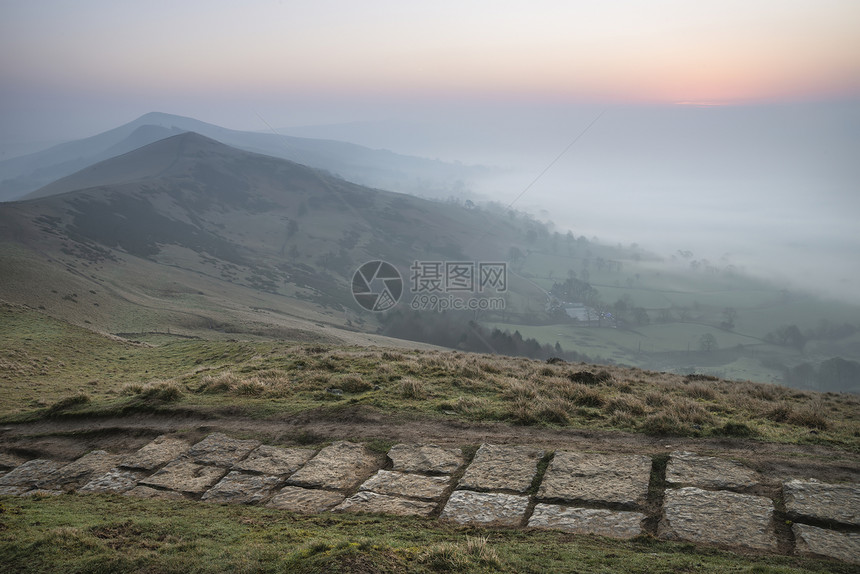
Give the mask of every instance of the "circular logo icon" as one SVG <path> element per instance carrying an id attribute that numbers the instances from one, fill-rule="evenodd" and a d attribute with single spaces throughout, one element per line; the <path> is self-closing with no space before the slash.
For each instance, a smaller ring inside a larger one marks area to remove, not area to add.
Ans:
<path id="1" fill-rule="evenodd" d="M 396 268 L 387 262 L 378 260 L 365 263 L 355 272 L 352 282 L 352 293 L 355 300 L 361 307 L 367 310 L 377 312 L 388 310 L 397 303 L 402 294 L 403 288 L 403 282 L 400 274 Z"/>

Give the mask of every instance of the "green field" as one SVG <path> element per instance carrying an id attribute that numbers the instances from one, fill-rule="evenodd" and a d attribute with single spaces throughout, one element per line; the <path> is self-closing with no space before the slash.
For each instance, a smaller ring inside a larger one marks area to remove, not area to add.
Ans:
<path id="1" fill-rule="evenodd" d="M 614 247 L 592 242 L 572 242 L 569 247 L 555 245 L 555 254 L 538 245 L 518 264 L 512 266 L 514 277 L 530 282 L 536 292 L 527 297 L 510 297 L 508 314 L 486 317 L 485 326 L 510 332 L 519 331 L 524 338 L 532 338 L 543 344 L 556 345 L 586 355 L 591 360 L 681 373 L 698 372 L 713 374 L 727 379 L 785 383 L 784 371 L 803 363 L 816 365 L 835 357 L 856 361 L 860 360 L 860 332 L 834 337 L 820 336 L 822 329 L 838 325 L 860 326 L 860 307 L 783 289 L 778 285 L 744 275 L 727 264 L 692 268 L 688 261 L 675 258 L 662 259 L 633 247 Z M 598 302 L 618 320 L 586 323 L 561 316 L 549 316 L 540 305 L 554 285 L 570 277 L 587 282 L 596 290 Z M 795 326 L 805 337 L 802 347 L 777 344 L 772 334 L 789 326 Z M 630 311 L 639 307 L 640 316 Z"/>

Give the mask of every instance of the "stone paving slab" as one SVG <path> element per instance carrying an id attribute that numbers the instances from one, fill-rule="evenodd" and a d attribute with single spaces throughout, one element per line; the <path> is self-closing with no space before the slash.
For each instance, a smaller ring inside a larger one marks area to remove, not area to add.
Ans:
<path id="1" fill-rule="evenodd" d="M 639 455 L 616 455 L 558 451 L 548 466 L 538 493 L 538 498 L 544 500 L 558 500 L 570 502 L 608 503 L 631 507 L 641 506 L 647 498 L 652 462 L 650 458 Z"/>
<path id="2" fill-rule="evenodd" d="M 201 494 L 210 488 L 227 473 L 227 469 L 199 464 L 187 459 L 181 459 L 172 462 L 151 476 L 140 481 L 143 486 L 152 486 L 192 494 Z"/>
<path id="3" fill-rule="evenodd" d="M 19 496 L 25 496 L 29 497 L 34 496 L 57 496 L 62 495 L 66 493 L 66 491 L 59 489 L 46 489 L 38 488 L 29 490 Z"/>
<path id="4" fill-rule="evenodd" d="M 791 480 L 784 483 L 783 489 L 786 508 L 789 517 L 795 520 L 802 518 L 834 521 L 856 526 L 860 526 L 860 484 L 831 484 L 814 481 Z"/>
<path id="5" fill-rule="evenodd" d="M 133 469 L 154 470 L 187 453 L 191 448 L 191 444 L 187 441 L 165 435 L 160 435 L 134 453 L 127 456 L 120 461 L 120 466 Z"/>
<path id="6" fill-rule="evenodd" d="M 24 494 L 33 488 L 29 486 L 23 486 L 7 485 L 5 486 L 0 486 L 0 496 L 19 496 Z"/>
<path id="7" fill-rule="evenodd" d="M 393 470 L 397 471 L 406 472 L 432 474 L 450 474 L 457 471 L 464 464 L 464 456 L 462 450 L 458 448 L 445 448 L 437 445 L 415 444 L 396 444 L 389 450 L 388 457 L 393 461 Z"/>
<path id="8" fill-rule="evenodd" d="M 269 498 L 277 487 L 283 484 L 282 478 L 275 476 L 268 476 L 231 471 L 202 496 L 201 500 L 220 503 L 249 504 L 257 504 Z"/>
<path id="9" fill-rule="evenodd" d="M 666 469 L 666 481 L 675 485 L 694 486 L 707 489 L 735 489 L 755 486 L 761 481 L 757 472 L 737 462 L 719 457 L 701 456 L 690 452 L 676 451 L 671 453 Z"/>
<path id="10" fill-rule="evenodd" d="M 379 494 L 415 498 L 427 500 L 440 500 L 450 483 L 450 477 L 436 476 L 428 476 L 383 470 L 379 470 L 376 474 L 363 483 L 358 489 L 362 491 L 371 491 Z"/>
<path id="11" fill-rule="evenodd" d="M 251 451 L 262 444 L 256 440 L 241 440 L 232 438 L 220 433 L 212 433 L 199 442 L 192 446 L 187 455 L 196 463 L 213 465 L 225 467 L 230 467 L 246 457 Z"/>
<path id="12" fill-rule="evenodd" d="M 435 502 L 411 499 L 365 491 L 361 491 L 346 499 L 333 510 L 336 511 L 379 513 L 407 516 L 429 516 L 434 510 L 436 506 Z"/>
<path id="13" fill-rule="evenodd" d="M 473 490 L 506 490 L 522 493 L 529 488 L 537 472 L 538 463 L 544 455 L 544 451 L 526 446 L 502 446 L 483 443 L 476 453 L 474 458 L 459 483 L 458 488 Z"/>
<path id="14" fill-rule="evenodd" d="M 26 460 L 26 459 L 10 453 L 0 452 L 0 470 L 10 470 L 23 464 Z"/>
<path id="15" fill-rule="evenodd" d="M 529 496 L 495 493 L 484 493 L 465 490 L 459 490 L 452 493 L 442 512 L 440 518 L 457 522 L 463 524 L 473 523 L 486 524 L 493 524 L 505 526 L 519 526 L 524 518 L 529 502 Z"/>
<path id="16" fill-rule="evenodd" d="M 860 565 L 860 532 L 842 532 L 825 529 L 799 523 L 793 523 L 792 528 L 795 539 L 795 546 L 797 554 L 820 555 Z"/>
<path id="17" fill-rule="evenodd" d="M 324 448 L 303 467 L 288 478 L 288 485 L 336 490 L 354 487 L 356 483 L 365 480 L 377 467 L 376 458 L 361 444 L 344 441 L 338 441 L 329 446 Z"/>
<path id="18" fill-rule="evenodd" d="M 310 449 L 276 447 L 265 445 L 261 445 L 250 453 L 246 459 L 234 464 L 233 470 L 252 472 L 273 476 L 284 476 L 294 474 L 315 455 L 317 451 Z"/>
<path id="19" fill-rule="evenodd" d="M 627 511 L 617 511 L 597 509 L 573 508 L 549 504 L 537 504 L 528 523 L 528 527 L 551 529 L 580 534 L 592 534 L 616 538 L 628 539 L 642 534 L 642 521 L 647 517 L 643 513 Z"/>
<path id="20" fill-rule="evenodd" d="M 34 459 L 24 463 L 0 478 L 0 486 L 22 486 L 35 487 L 37 483 L 48 477 L 49 475 L 63 467 L 65 463 L 44 459 Z"/>
<path id="21" fill-rule="evenodd" d="M 114 468 L 104 474 L 94 477 L 77 491 L 84 493 L 101 493 L 105 492 L 122 493 L 130 490 L 136 487 L 139 481 L 146 477 L 146 471 L 134 470 L 120 468 Z"/>
<path id="22" fill-rule="evenodd" d="M 51 473 L 36 484 L 38 488 L 51 490 L 55 489 L 68 490 L 77 488 L 86 484 L 93 475 L 99 475 L 108 471 L 118 463 L 121 457 L 102 450 L 96 450 L 89 453 Z"/>
<path id="23" fill-rule="evenodd" d="M 685 487 L 677 489 L 667 489 L 664 498 L 664 514 L 658 526 L 658 535 L 663 538 L 675 540 L 679 539 L 699 543 L 719 544 L 748 547 L 763 550 L 776 551 L 777 545 L 773 522 L 773 503 L 769 498 L 724 491 L 708 491 L 693 487 Z"/>
<path id="24" fill-rule="evenodd" d="M 147 499 L 180 500 L 185 500 L 185 496 L 179 492 L 168 490 L 163 490 L 143 485 L 139 485 L 123 494 L 126 496 Z"/>
<path id="25" fill-rule="evenodd" d="M 308 514 L 324 512 L 330 510 L 345 500 L 345 496 L 341 493 L 323 490 L 302 488 L 295 486 L 285 486 L 267 503 L 268 507 Z"/>

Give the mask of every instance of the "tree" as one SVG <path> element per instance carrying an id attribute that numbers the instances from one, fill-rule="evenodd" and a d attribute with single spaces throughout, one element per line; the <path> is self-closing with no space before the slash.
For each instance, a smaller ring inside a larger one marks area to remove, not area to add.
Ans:
<path id="1" fill-rule="evenodd" d="M 700 337 L 699 342 L 699 346 L 702 351 L 706 352 L 710 352 L 717 348 L 717 343 L 716 339 L 714 335 L 710 333 L 705 333 Z"/>
<path id="2" fill-rule="evenodd" d="M 524 259 L 524 255 L 522 251 L 516 246 L 511 246 L 508 252 L 508 258 L 511 264 L 515 265 Z"/>
<path id="3" fill-rule="evenodd" d="M 818 377 L 818 384 L 819 390 L 836 391 L 851 391 L 858 386 L 858 381 L 860 381 L 860 363 L 854 361 L 846 360 L 840 357 L 834 357 L 821 363 L 819 368 Z"/>
<path id="4" fill-rule="evenodd" d="M 735 320 L 737 316 L 737 310 L 731 307 L 728 307 L 723 310 L 723 315 L 724 319 L 720 326 L 726 330 L 732 330 L 735 325 Z"/>
<path id="5" fill-rule="evenodd" d="M 765 340 L 775 344 L 794 348 L 798 350 L 802 350 L 806 343 L 806 338 L 797 326 L 795 324 L 782 326 L 765 336 Z"/>
<path id="6" fill-rule="evenodd" d="M 641 307 L 636 307 L 632 309 L 634 318 L 638 325 L 642 326 L 646 325 L 650 323 L 650 317 L 645 309 Z"/>

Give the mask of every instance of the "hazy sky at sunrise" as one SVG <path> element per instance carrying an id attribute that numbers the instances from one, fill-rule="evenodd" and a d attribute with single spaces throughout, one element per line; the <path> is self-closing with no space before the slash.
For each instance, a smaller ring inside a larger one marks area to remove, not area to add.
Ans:
<path id="1" fill-rule="evenodd" d="M 37 128 L 39 113 L 53 119 L 67 112 L 91 116 L 67 123 L 69 133 L 86 119 L 106 126 L 156 108 L 177 113 L 195 112 L 197 118 L 251 128 L 262 108 L 279 124 L 301 122 L 301 109 L 275 111 L 278 105 L 314 104 L 306 120 L 320 121 L 347 120 L 399 106 L 409 111 L 441 101 L 489 101 L 667 103 L 683 102 L 718 103 L 829 98 L 860 94 L 860 2 L 853 0 L 619 0 L 458 1 L 410 2 L 377 0 L 245 1 L 0 0 L 0 70 L 3 78 L 2 115 L 20 115 L 14 126 Z"/>
<path id="2" fill-rule="evenodd" d="M 94 135 L 154 110 L 182 115 L 236 129 L 267 130 L 269 126 L 450 160 L 477 161 L 519 169 L 509 179 L 481 183 L 476 189 L 504 203 L 513 201 L 536 175 L 602 110 L 601 120 L 517 203 L 581 233 L 671 250 L 692 248 L 713 257 L 729 251 L 754 268 L 836 285 L 860 300 L 860 233 L 856 232 L 860 198 L 860 0 L 546 0 L 520 1 L 438 0 L 427 2 L 369 0 L 255 1 L 197 0 L 0 0 L 0 160 L 19 142 L 48 142 Z"/>

